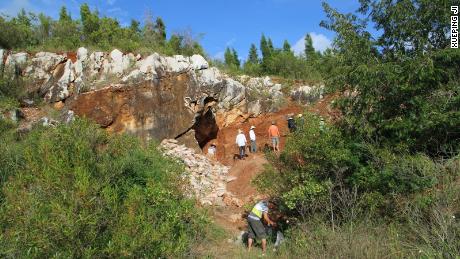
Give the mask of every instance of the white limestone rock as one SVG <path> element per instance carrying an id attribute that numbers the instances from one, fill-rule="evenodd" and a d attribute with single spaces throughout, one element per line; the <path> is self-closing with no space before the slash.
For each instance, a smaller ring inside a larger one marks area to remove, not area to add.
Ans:
<path id="1" fill-rule="evenodd" d="M 155 53 L 146 58 L 137 62 L 137 66 L 142 73 L 148 75 L 152 75 L 146 79 L 150 79 L 157 76 L 157 71 L 156 73 L 157 68 L 161 67 L 161 63 L 159 54 Z"/>
<path id="2" fill-rule="evenodd" d="M 73 70 L 73 66 L 71 60 L 67 60 L 67 61 L 64 68 L 63 74 L 56 84 L 52 87 L 51 88 L 47 94 L 46 93 L 45 99 L 51 102 L 55 102 L 63 100 L 64 100 L 71 95 L 70 94 L 69 87 L 71 83 L 75 81 L 75 74 Z"/>
<path id="3" fill-rule="evenodd" d="M 262 107 L 259 99 L 248 103 L 248 109 L 247 107 L 248 112 L 252 117 L 256 117 L 260 115 L 262 111 Z"/>
<path id="4" fill-rule="evenodd" d="M 208 69 L 209 67 L 209 65 L 207 61 L 200 55 L 194 55 L 190 57 L 190 67 L 193 69 L 197 70 Z"/>
<path id="5" fill-rule="evenodd" d="M 223 77 L 219 70 L 215 67 L 211 67 L 211 68 L 203 70 L 197 72 L 197 80 L 200 86 L 212 86 L 223 82 Z"/>
<path id="6" fill-rule="evenodd" d="M 82 47 L 80 47 L 79 49 L 78 47 L 77 54 L 77 59 L 83 62 L 87 61 L 88 57 L 88 50 L 86 48 Z"/>
<path id="7" fill-rule="evenodd" d="M 291 94 L 291 99 L 304 103 L 310 103 L 323 98 L 324 89 L 324 85 L 317 86 L 313 86 L 303 85 L 305 86 L 300 86 L 292 90 L 290 96 Z"/>
<path id="8" fill-rule="evenodd" d="M 129 60 L 128 61 L 126 56 L 126 58 L 125 59 L 123 54 L 123 53 L 117 49 L 115 49 L 110 53 L 111 63 L 110 72 L 114 74 L 120 75 L 124 72 L 125 68 L 125 65 L 126 65 L 126 70 L 129 65 Z M 127 66 L 125 63 L 127 62 L 124 60 L 127 60 L 128 64 Z"/>
<path id="9" fill-rule="evenodd" d="M 21 53 L 12 54 L 8 55 L 7 59 L 6 60 L 6 66 L 25 65 L 28 59 L 28 55 L 27 53 L 19 52 Z"/>
<path id="10" fill-rule="evenodd" d="M 104 54 L 103 52 L 95 52 L 90 55 L 90 64 L 89 62 L 90 73 L 91 75 L 95 75 L 99 73 L 99 71 L 103 68 Z"/>
<path id="11" fill-rule="evenodd" d="M 245 90 L 246 90 L 245 86 L 238 82 L 230 78 L 226 78 L 225 81 L 225 88 L 220 94 L 219 100 L 220 98 L 219 106 L 226 109 L 229 109 L 234 106 L 240 103 L 245 97 Z"/>
<path id="12" fill-rule="evenodd" d="M 59 63 L 65 61 L 66 57 L 63 55 L 59 55 L 54 53 L 46 52 L 40 52 L 35 55 L 35 57 L 31 59 L 31 64 L 26 68 L 25 72 L 26 76 L 29 76 L 35 79 L 43 80 L 47 80 L 51 77 L 51 73 Z"/>

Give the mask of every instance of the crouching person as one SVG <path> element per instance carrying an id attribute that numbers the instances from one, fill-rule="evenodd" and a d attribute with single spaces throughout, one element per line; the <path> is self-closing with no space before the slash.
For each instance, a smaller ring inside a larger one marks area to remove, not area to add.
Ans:
<path id="1" fill-rule="evenodd" d="M 274 226 L 277 224 L 271 220 L 268 215 L 269 208 L 273 208 L 273 204 L 269 202 L 265 201 L 260 201 L 253 208 L 248 216 L 248 251 L 251 251 L 252 246 L 255 238 L 261 239 L 262 244 L 263 256 L 266 252 L 267 236 L 266 230 L 264 226 L 262 221 L 264 220 L 268 226 Z"/>

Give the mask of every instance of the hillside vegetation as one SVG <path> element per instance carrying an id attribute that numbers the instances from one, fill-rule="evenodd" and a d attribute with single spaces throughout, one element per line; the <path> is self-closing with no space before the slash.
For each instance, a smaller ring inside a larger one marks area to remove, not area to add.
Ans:
<path id="1" fill-rule="evenodd" d="M 299 121 L 299 130 L 289 137 L 286 148 L 279 157 L 273 156 L 271 166 L 254 181 L 260 189 L 271 194 L 279 201 L 282 210 L 297 220 L 298 226 L 290 228 L 291 246 L 286 253 L 316 257 L 401 257 L 456 258 L 460 253 L 460 193 L 459 189 L 460 163 L 459 157 L 460 99 L 460 51 L 449 48 L 449 1 L 361 1 L 360 13 L 344 15 L 324 3 L 328 19 L 321 24 L 336 32 L 335 67 L 326 79 L 329 91 L 341 93 L 335 105 L 342 112 L 342 118 L 335 122 L 322 122 L 318 116 L 311 114 Z M 382 34 L 374 39 L 367 30 L 367 22 L 361 16 L 369 17 Z"/>

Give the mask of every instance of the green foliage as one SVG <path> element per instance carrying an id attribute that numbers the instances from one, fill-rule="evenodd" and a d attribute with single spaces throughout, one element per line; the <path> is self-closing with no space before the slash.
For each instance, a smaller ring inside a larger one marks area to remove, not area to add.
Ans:
<path id="1" fill-rule="evenodd" d="M 366 23 L 354 15 L 343 15 L 326 5 L 324 6 L 331 22 L 322 24 L 338 33 L 336 41 L 338 60 L 337 69 L 328 79 L 329 84 L 345 94 L 338 106 L 346 116 L 345 125 L 352 134 L 359 134 L 369 141 L 376 141 L 386 146 L 399 150 L 409 149 L 410 153 L 425 152 L 433 156 L 449 156 L 459 148 L 460 135 L 455 129 L 460 126 L 458 103 L 459 95 L 458 73 L 460 56 L 459 52 L 453 49 L 445 49 L 448 39 L 447 33 L 448 25 L 446 18 L 449 12 L 448 8 L 442 9 L 447 1 L 436 1 L 439 5 L 435 9 L 429 1 L 407 1 L 382 3 L 375 1 L 363 1 L 363 13 L 370 7 L 371 17 L 376 23 L 376 27 L 384 30 L 382 35 L 374 41 L 366 30 Z M 410 23 L 405 15 L 409 9 L 415 20 Z"/>
<path id="2" fill-rule="evenodd" d="M 247 63 L 256 64 L 257 64 L 259 63 L 259 59 L 256 46 L 253 44 L 252 43 L 249 52 L 248 59 Z"/>
<path id="3" fill-rule="evenodd" d="M 4 196 L 0 210 L 0 226 L 2 234 L 0 238 L 0 254 L 4 257 L 175 257 L 185 256 L 203 233 L 205 217 L 194 208 L 194 202 L 182 196 L 180 174 L 183 169 L 179 164 L 163 157 L 154 145 L 143 147 L 136 139 L 122 135 L 109 135 L 95 125 L 85 121 L 78 120 L 68 125 L 60 125 L 55 128 L 34 130 L 20 142 L 10 141 L 7 145 L 1 144 L 0 149 L 8 152 L 2 153 L 0 168 Z"/>
<path id="4" fill-rule="evenodd" d="M 234 48 L 230 49 L 231 48 L 227 47 L 224 55 L 225 63 L 228 67 L 235 69 L 239 69 L 240 65 L 240 61 L 237 53 L 235 49 Z"/>
<path id="5" fill-rule="evenodd" d="M 19 100 L 26 94 L 23 80 L 19 77 L 13 77 L 9 72 L 4 74 L 0 74 L 0 112 L 8 111 L 19 107 Z"/>

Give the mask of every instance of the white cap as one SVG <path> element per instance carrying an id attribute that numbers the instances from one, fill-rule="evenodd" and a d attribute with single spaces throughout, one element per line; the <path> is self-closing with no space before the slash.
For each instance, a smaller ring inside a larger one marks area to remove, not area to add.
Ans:
<path id="1" fill-rule="evenodd" d="M 255 129 L 256 127 L 255 126 L 251 126 L 250 129 Z"/>

